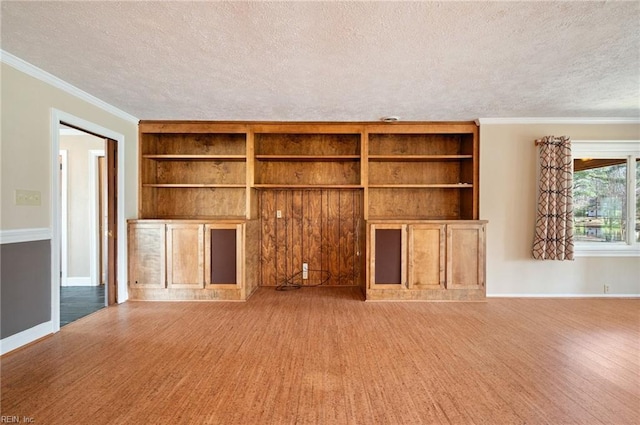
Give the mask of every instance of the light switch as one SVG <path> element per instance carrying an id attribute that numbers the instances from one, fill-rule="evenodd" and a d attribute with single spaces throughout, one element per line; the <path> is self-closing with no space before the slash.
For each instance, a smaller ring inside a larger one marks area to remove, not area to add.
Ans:
<path id="1" fill-rule="evenodd" d="M 22 190 L 18 189 L 15 192 L 15 204 L 19 206 L 41 206 L 41 191 L 26 190 Z"/>

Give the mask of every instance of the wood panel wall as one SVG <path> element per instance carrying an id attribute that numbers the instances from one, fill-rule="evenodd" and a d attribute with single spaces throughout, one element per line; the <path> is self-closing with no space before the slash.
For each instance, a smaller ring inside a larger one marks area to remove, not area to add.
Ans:
<path id="1" fill-rule="evenodd" d="M 361 190 L 334 189 L 315 189 L 311 190 L 261 190 L 260 196 L 262 232 L 261 237 L 261 286 L 277 286 L 301 270 L 304 262 L 309 264 L 309 280 L 297 283 L 310 284 L 319 283 L 325 275 L 315 270 L 329 271 L 331 277 L 325 285 L 334 286 L 356 286 L 361 284 L 362 275 L 361 270 L 364 238 L 363 232 L 363 198 Z M 277 218 L 277 210 L 281 211 L 281 218 Z"/>

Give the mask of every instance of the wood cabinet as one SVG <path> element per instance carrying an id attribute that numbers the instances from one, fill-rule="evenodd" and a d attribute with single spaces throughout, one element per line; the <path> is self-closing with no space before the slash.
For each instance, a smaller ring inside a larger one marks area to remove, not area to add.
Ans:
<path id="1" fill-rule="evenodd" d="M 447 221 L 419 221 L 401 222 L 373 221 L 368 223 L 368 274 L 367 299 L 372 300 L 392 299 L 405 300 L 480 300 L 485 296 L 485 221 L 472 221 L 463 223 Z"/>
<path id="2" fill-rule="evenodd" d="M 476 223 L 452 223 L 447 225 L 447 288 L 456 289 L 468 289 L 475 290 L 484 288 L 485 282 L 485 224 L 480 225 Z"/>
<path id="3" fill-rule="evenodd" d="M 328 277 L 327 285 L 360 285 L 368 299 L 477 299 L 484 295 L 484 222 L 479 221 L 479 150 L 477 125 L 470 122 L 432 123 L 427 122 L 387 123 L 301 123 L 142 121 L 139 126 L 139 218 L 130 224 L 130 297 L 150 299 L 246 299 L 258 285 L 275 286 L 301 271 L 302 263 Z"/>
<path id="4" fill-rule="evenodd" d="M 133 225 L 129 224 L 128 231 L 128 253 L 129 257 L 128 268 L 129 288 L 134 290 L 142 288 L 161 288 L 165 287 L 166 277 L 166 260 L 165 237 L 166 233 L 164 224 L 158 223 L 138 223 Z"/>
<path id="5" fill-rule="evenodd" d="M 445 256 L 447 243 L 446 234 L 445 230 L 447 225 L 439 223 L 427 223 L 423 224 L 412 224 L 407 226 L 408 240 L 408 252 L 409 254 L 407 270 L 407 287 L 410 289 L 444 289 L 449 287 L 446 277 L 445 268 L 446 258 L 453 257 L 458 251 L 453 251 L 450 256 Z"/>
<path id="6" fill-rule="evenodd" d="M 247 226 L 246 222 L 234 221 L 206 221 L 196 222 L 192 220 L 129 220 L 128 226 L 129 242 L 129 290 L 131 299 L 159 300 L 245 300 L 258 285 L 254 283 L 247 283 L 245 277 L 249 276 L 255 281 L 258 262 L 255 258 L 247 260 L 245 254 L 245 234 L 256 236 L 257 226 Z"/>
<path id="7" fill-rule="evenodd" d="M 168 288 L 203 288 L 204 284 L 204 224 L 190 223 L 168 223 L 166 226 L 166 255 L 167 261 L 166 265 L 167 285 Z"/>

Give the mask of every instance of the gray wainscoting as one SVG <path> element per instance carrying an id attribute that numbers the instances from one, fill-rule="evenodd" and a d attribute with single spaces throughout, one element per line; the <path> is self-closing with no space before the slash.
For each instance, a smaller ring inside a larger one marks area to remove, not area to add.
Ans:
<path id="1" fill-rule="evenodd" d="M 10 243 L 0 245 L 0 338 L 3 339 L 51 320 L 51 240 L 39 240 L 30 242 Z"/>

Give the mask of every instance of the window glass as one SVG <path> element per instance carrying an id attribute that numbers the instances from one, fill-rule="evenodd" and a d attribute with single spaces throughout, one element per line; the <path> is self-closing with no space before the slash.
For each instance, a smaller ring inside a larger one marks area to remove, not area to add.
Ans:
<path id="1" fill-rule="evenodd" d="M 573 193 L 575 229 L 574 238 L 576 242 L 596 242 L 600 243 L 621 242 L 626 241 L 627 201 L 627 170 L 626 159 L 622 158 L 601 159 L 577 158 L 574 161 L 574 189 Z M 638 168 L 636 161 L 636 173 Z"/>

